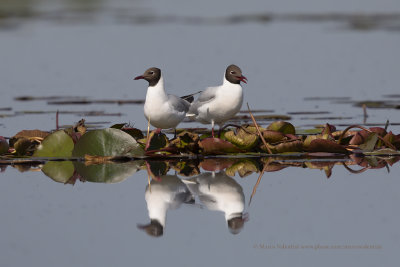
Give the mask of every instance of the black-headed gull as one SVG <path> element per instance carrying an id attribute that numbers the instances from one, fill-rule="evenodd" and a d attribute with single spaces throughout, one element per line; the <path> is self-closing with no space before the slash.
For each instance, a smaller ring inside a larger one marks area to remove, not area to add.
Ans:
<path id="1" fill-rule="evenodd" d="M 243 76 L 241 70 L 238 66 L 231 64 L 233 65 L 228 66 L 225 72 L 222 85 L 215 87 L 209 87 L 201 93 L 197 100 L 191 104 L 190 108 L 186 116 L 203 124 L 212 124 L 212 135 L 214 138 L 214 124 L 217 124 L 221 127 L 225 122 L 233 117 L 241 108 L 243 100 L 243 91 L 240 82 L 246 83 L 247 78 Z"/>
<path id="2" fill-rule="evenodd" d="M 172 94 L 166 94 L 164 87 L 164 82 L 163 77 L 159 68 L 153 67 L 148 69 L 141 75 L 134 78 L 136 80 L 143 79 L 149 82 L 144 107 L 144 114 L 146 118 L 150 123 L 150 124 L 159 129 L 164 129 L 175 128 L 185 117 L 190 105 L 188 101 Z"/>

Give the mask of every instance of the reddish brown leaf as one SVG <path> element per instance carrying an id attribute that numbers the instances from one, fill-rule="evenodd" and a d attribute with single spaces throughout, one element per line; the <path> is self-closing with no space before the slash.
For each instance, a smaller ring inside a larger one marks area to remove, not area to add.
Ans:
<path id="1" fill-rule="evenodd" d="M 218 154 L 233 153 L 237 153 L 241 150 L 229 142 L 218 138 L 207 138 L 205 139 L 204 139 L 199 142 L 199 146 L 201 149 L 203 154 Z"/>
<path id="2" fill-rule="evenodd" d="M 307 151 L 312 152 L 326 152 L 344 154 L 348 154 L 348 152 L 344 146 L 340 145 L 333 141 L 324 139 L 316 139 L 311 141 L 310 145 L 307 147 Z"/>

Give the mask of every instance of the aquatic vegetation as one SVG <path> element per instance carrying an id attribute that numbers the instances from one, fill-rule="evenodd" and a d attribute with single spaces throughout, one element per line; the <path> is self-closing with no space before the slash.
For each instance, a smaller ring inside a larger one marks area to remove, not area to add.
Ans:
<path id="1" fill-rule="evenodd" d="M 89 161 L 87 156 L 96 157 L 103 157 L 107 160 L 117 159 L 121 157 L 135 158 L 170 157 L 206 157 L 210 155 L 259 155 L 297 153 L 305 155 L 321 152 L 341 155 L 356 154 L 364 155 L 371 152 L 376 154 L 395 155 L 399 154 L 400 144 L 400 134 L 395 134 L 380 127 L 365 128 L 357 125 L 348 126 L 344 131 L 337 131 L 335 126 L 328 124 L 317 134 L 296 134 L 296 129 L 291 123 L 282 121 L 273 122 L 265 128 L 260 127 L 250 112 L 254 123 L 233 127 L 229 127 L 221 132 L 219 136 L 214 138 L 206 134 L 197 133 L 196 129 L 180 131 L 176 137 L 169 139 L 166 134 L 151 132 L 146 138 L 141 130 L 125 126 L 125 124 L 116 124 L 109 128 L 87 131 L 83 120 L 79 121 L 74 127 L 62 130 L 58 130 L 51 133 L 38 130 L 24 130 L 18 133 L 10 139 L 8 145 L 5 139 L 1 139 L 3 158 L 12 159 L 29 156 L 36 158 L 78 158 Z M 354 132 L 353 128 L 362 130 Z"/>

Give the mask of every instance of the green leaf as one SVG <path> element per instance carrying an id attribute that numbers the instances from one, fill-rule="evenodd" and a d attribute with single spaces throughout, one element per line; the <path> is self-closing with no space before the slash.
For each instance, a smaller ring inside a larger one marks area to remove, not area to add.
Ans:
<path id="1" fill-rule="evenodd" d="M 282 133 L 277 131 L 269 130 L 265 130 L 261 132 L 266 142 L 271 143 L 276 143 L 281 141 L 285 139 L 285 135 Z"/>
<path id="2" fill-rule="evenodd" d="M 121 129 L 127 124 L 125 123 L 118 123 L 120 124 L 115 124 L 110 127 L 110 128 Z"/>
<path id="3" fill-rule="evenodd" d="M 364 152 L 373 151 L 377 142 L 378 138 L 378 134 L 376 133 L 370 133 L 366 139 L 366 140 L 363 144 L 359 145 L 359 148 L 363 150 Z"/>
<path id="4" fill-rule="evenodd" d="M 267 127 L 267 130 L 271 130 L 280 132 L 286 134 L 295 134 L 295 129 L 293 125 L 287 122 L 283 121 L 276 121 L 272 123 Z"/>
<path id="5" fill-rule="evenodd" d="M 32 157 L 62 157 L 66 158 L 71 157 L 73 148 L 74 148 L 74 144 L 72 138 L 66 133 L 62 130 L 49 134 L 38 147 L 34 153 Z"/>
<path id="6" fill-rule="evenodd" d="M 115 183 L 120 182 L 131 176 L 140 169 L 144 162 L 143 160 L 136 160 L 123 163 L 110 163 L 100 164 L 86 165 L 82 162 L 73 162 L 76 170 L 81 176 L 85 180 L 90 182 L 103 183 Z"/>
<path id="7" fill-rule="evenodd" d="M 239 129 L 237 133 L 233 131 L 229 131 L 225 133 L 225 139 L 235 145 L 241 149 L 245 150 L 249 150 L 253 148 L 257 143 L 258 140 L 258 136 L 254 134 L 246 133 L 243 129 Z"/>
<path id="8" fill-rule="evenodd" d="M 302 152 L 303 150 L 303 142 L 300 140 L 289 140 L 291 141 L 282 142 L 276 145 L 269 145 L 270 150 L 275 154 L 278 153 L 283 153 Z M 261 147 L 262 150 L 267 151 L 267 150 L 263 144 Z"/>
<path id="9" fill-rule="evenodd" d="M 398 151 L 388 148 L 385 148 L 381 149 L 369 152 L 364 152 L 365 155 L 373 155 L 377 156 L 382 155 L 386 156 L 388 155 L 392 156 L 393 155 L 400 155 L 400 151 Z"/>
<path id="10" fill-rule="evenodd" d="M 169 143 L 169 141 L 167 137 L 164 133 L 155 133 L 155 131 L 152 131 L 149 135 L 150 140 L 149 142 L 149 146 L 147 150 L 147 151 L 158 150 L 168 147 Z"/>
<path id="11" fill-rule="evenodd" d="M 72 162 L 70 161 L 48 161 L 42 168 L 42 172 L 47 176 L 54 180 L 54 181 L 62 183 L 67 183 L 69 179 L 73 176 L 74 170 L 74 166 Z"/>
<path id="12" fill-rule="evenodd" d="M 5 153 L 8 152 L 9 148 L 9 145 L 7 141 L 4 137 L 0 137 L 0 155 Z"/>
<path id="13" fill-rule="evenodd" d="M 98 156 L 140 156 L 144 155 L 144 151 L 132 136 L 120 130 L 111 128 L 95 130 L 88 132 L 82 136 L 76 144 L 72 154 L 75 157 L 84 157 L 85 155 Z"/>
<path id="14" fill-rule="evenodd" d="M 122 128 L 121 130 L 125 132 L 130 135 L 137 140 L 144 138 L 144 136 L 141 130 L 140 130 L 136 128 Z"/>
<path id="15" fill-rule="evenodd" d="M 296 133 L 299 135 L 307 135 L 311 134 L 315 135 L 317 134 L 321 134 L 321 133 L 323 129 L 321 128 L 314 128 L 310 129 L 296 129 Z"/>

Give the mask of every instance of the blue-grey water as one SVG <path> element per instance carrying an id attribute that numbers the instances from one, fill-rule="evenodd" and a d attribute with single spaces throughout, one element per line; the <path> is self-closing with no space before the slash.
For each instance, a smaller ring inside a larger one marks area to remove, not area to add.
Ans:
<path id="1" fill-rule="evenodd" d="M 60 113 L 60 125 L 73 124 L 83 117 L 102 128 L 118 122 L 128 122 L 143 130 L 147 125 L 141 105 L 96 104 L 88 105 L 48 105 L 46 100 L 30 101 L 14 101 L 18 96 L 67 96 L 82 97 L 92 100 L 113 99 L 117 100 L 144 99 L 147 84 L 132 79 L 153 65 L 163 70 L 167 90 L 179 96 L 221 83 L 225 67 L 232 63 L 239 65 L 250 82 L 244 86 L 245 100 L 254 109 L 274 110 L 270 114 L 286 115 L 291 112 L 308 111 L 324 111 L 330 113 L 321 115 L 293 115 L 291 122 L 297 126 L 310 127 L 315 124 L 363 124 L 363 110 L 348 103 L 339 103 L 329 100 L 303 100 L 315 97 L 345 97 L 352 101 L 375 100 L 393 101 L 394 105 L 400 105 L 400 98 L 384 96 L 399 93 L 400 2 L 396 1 L 312 1 L 177 1 L 65 1 L 27 0 L 18 2 L 1 0 L 0 8 L 0 136 L 10 137 L 24 129 L 55 129 L 55 111 L 98 111 L 121 114 L 117 116 L 85 116 Z M 351 174 L 340 166 L 335 166 L 332 176 L 327 180 L 323 171 L 289 167 L 281 171 L 265 173 L 250 206 L 248 202 L 258 174 L 233 178 L 242 188 L 249 219 L 240 233 L 234 236 L 229 232 L 223 213 L 210 210 L 203 206 L 182 204 L 178 209 L 169 211 L 163 237 L 151 238 L 136 225 L 149 223 L 145 192 L 148 181 L 146 171 L 140 171 L 116 184 L 77 183 L 73 186 L 55 182 L 38 171 L 21 172 L 9 166 L 0 176 L 0 266 L 128 266 L 181 265 L 190 266 L 219 265 L 242 266 L 246 264 L 257 265 L 394 266 L 399 260 L 400 239 L 398 205 L 400 201 L 399 188 L 399 166 L 395 164 L 390 168 L 372 169 L 360 174 Z M 383 124 L 387 121 L 400 124 L 399 109 L 368 109 L 367 123 Z M 51 111 L 47 114 L 19 114 L 23 111 Z M 388 127 L 398 134 L 400 128 L 397 124 Z M 182 127 L 200 126 L 193 123 L 182 123 Z M 385 19 L 377 19 L 374 14 L 386 14 Z M 358 248 L 365 245 L 374 248 Z"/>

